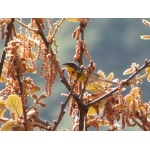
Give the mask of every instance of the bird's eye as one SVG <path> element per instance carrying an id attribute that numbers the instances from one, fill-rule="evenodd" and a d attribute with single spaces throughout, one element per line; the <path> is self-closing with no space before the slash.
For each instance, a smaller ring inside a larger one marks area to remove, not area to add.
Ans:
<path id="1" fill-rule="evenodd" d="M 74 65 L 70 63 L 69 66 L 72 67 Z"/>

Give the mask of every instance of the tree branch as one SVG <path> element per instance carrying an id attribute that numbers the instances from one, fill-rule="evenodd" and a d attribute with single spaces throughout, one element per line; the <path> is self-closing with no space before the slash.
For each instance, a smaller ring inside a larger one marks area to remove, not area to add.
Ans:
<path id="1" fill-rule="evenodd" d="M 48 50 L 49 48 L 49 43 L 46 38 L 46 36 L 45 36 L 41 26 L 38 20 L 36 18 L 35 21 L 39 30 L 38 33 L 41 37 L 47 48 Z"/>
<path id="2" fill-rule="evenodd" d="M 122 86 L 128 86 L 130 81 L 138 74 L 144 69 L 147 67 L 150 67 L 150 59 L 149 61 L 145 60 L 145 64 L 130 76 L 125 80 L 123 81 Z M 116 87 L 116 88 L 103 96 L 93 101 L 86 104 L 85 104 L 87 108 L 88 108 L 93 105 L 99 102 L 108 97 L 114 93 L 119 89 L 119 86 Z"/>
<path id="3" fill-rule="evenodd" d="M 36 123 L 32 123 L 35 125 L 33 126 L 36 126 L 45 130 L 50 131 L 51 131 L 51 127 L 49 125 L 48 127 L 41 124 Z"/>
<path id="4" fill-rule="evenodd" d="M 7 45 L 10 40 L 10 39 L 12 32 L 13 24 L 15 19 L 13 18 L 12 18 L 10 23 L 8 24 L 7 29 L 8 32 L 7 33 L 6 41 L 5 42 L 4 47 L 8 46 Z M 1 77 L 3 66 L 6 53 L 6 52 L 4 49 L 3 51 L 0 64 L 0 77 Z"/>
<path id="5" fill-rule="evenodd" d="M 52 126 L 48 121 L 44 121 L 36 115 L 35 115 L 32 117 L 40 123 L 41 124 L 37 124 L 37 126 L 40 126 L 38 127 L 43 128 L 49 131 L 52 131 Z"/>
<path id="6" fill-rule="evenodd" d="M 16 19 L 14 21 L 19 24 L 23 27 L 27 29 L 36 33 L 38 33 L 38 30 L 36 29 L 31 28 L 27 26 L 27 25 Z"/>
<path id="7" fill-rule="evenodd" d="M 57 120 L 56 122 L 55 120 L 54 126 L 52 130 L 52 131 L 56 130 L 57 127 L 62 119 L 63 115 L 64 117 L 65 111 L 66 110 L 64 110 L 71 97 L 73 93 L 73 91 L 78 80 L 79 79 L 76 79 L 73 85 L 67 98 L 64 104 L 63 102 L 61 105 L 61 112 L 60 110 L 59 116 Z"/>
<path id="8" fill-rule="evenodd" d="M 83 108 L 84 106 L 84 105 L 82 101 L 77 94 L 76 94 L 72 92 L 72 95 L 74 99 L 77 103 L 77 104 L 82 106 Z M 63 79 L 62 77 L 61 82 L 65 85 L 69 92 L 70 91 L 71 91 L 72 88 L 70 86 L 67 81 L 65 77 L 63 75 Z M 73 82 L 76 82 L 78 80 L 79 76 L 78 76 L 76 80 Z"/>
<path id="9" fill-rule="evenodd" d="M 52 35 L 50 44 L 52 44 L 53 40 L 53 39 L 55 36 L 59 28 L 62 24 L 64 21 L 65 20 L 67 19 L 63 18 L 61 20 L 57 25 Z"/>

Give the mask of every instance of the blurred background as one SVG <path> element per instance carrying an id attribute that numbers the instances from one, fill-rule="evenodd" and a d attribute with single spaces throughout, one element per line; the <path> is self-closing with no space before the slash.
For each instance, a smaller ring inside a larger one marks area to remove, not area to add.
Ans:
<path id="1" fill-rule="evenodd" d="M 139 64 L 140 66 L 144 64 L 145 59 L 150 59 L 150 41 L 147 41 L 140 39 L 140 35 L 150 34 L 150 29 L 142 23 L 142 18 L 91 18 L 85 30 L 85 41 L 88 47 L 89 52 L 92 58 L 96 64 L 96 70 L 102 69 L 107 75 L 111 72 L 114 72 L 115 78 L 119 78 L 121 80 L 126 78 L 129 76 L 123 76 L 123 71 L 131 66 L 132 62 Z M 72 38 L 72 34 L 74 30 L 78 25 L 80 23 L 68 22 L 70 21 L 65 21 L 60 28 L 56 35 L 56 39 L 58 47 L 58 58 L 61 63 L 64 63 L 69 61 L 73 61 L 73 57 L 75 52 L 75 48 L 76 40 Z M 65 98 L 61 96 L 61 93 L 68 93 L 66 87 L 59 81 L 58 77 L 57 80 L 54 84 L 51 96 L 47 97 L 43 102 L 47 104 L 46 109 L 38 107 L 38 108 L 41 113 L 41 117 L 43 120 L 47 120 L 51 123 L 53 123 L 53 120 L 57 118 L 60 111 L 61 103 L 65 101 Z M 71 130 L 72 128 L 71 118 L 68 114 L 68 106 L 66 110 L 67 111 L 58 127 L 58 130 L 66 129 Z M 145 79 L 142 83 L 141 88 L 143 92 L 142 94 L 144 102 L 149 102 L 150 84 Z M 40 76 L 34 74 L 30 75 L 33 79 L 36 84 L 41 87 L 41 92 L 36 95 L 43 93 L 45 88 L 44 86 L 45 82 Z M 5 39 L 0 40 L 0 57 L 3 50 Z M 122 130 L 141 130 L 137 127 L 128 127 Z M 42 61 L 36 61 L 37 67 L 37 74 L 39 73 L 39 69 Z M 30 23 L 30 19 L 26 18 L 21 20 L 26 24 Z M 52 24 L 61 19 L 59 18 L 54 18 L 56 19 L 52 19 Z M 85 66 L 89 65 L 89 60 L 85 59 Z M 2 90 L 5 84 L 0 84 L 0 90 Z M 107 130 L 107 127 L 101 127 L 100 130 Z M 47 34 L 48 30 L 44 30 L 46 36 Z M 33 103 L 31 98 L 29 96 L 29 100 Z M 89 128 L 89 130 L 94 130 L 93 128 Z M 45 20 L 45 26 L 47 23 Z M 17 25 L 16 28 L 17 31 Z"/>

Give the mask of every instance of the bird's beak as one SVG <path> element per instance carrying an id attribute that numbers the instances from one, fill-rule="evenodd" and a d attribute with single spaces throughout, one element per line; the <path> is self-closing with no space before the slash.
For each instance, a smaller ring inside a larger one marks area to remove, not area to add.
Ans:
<path id="1" fill-rule="evenodd" d="M 64 63 L 61 65 L 69 65 L 70 62 L 66 62 L 68 63 Z"/>
<path id="2" fill-rule="evenodd" d="M 61 65 L 67 65 L 69 63 L 64 63 Z"/>

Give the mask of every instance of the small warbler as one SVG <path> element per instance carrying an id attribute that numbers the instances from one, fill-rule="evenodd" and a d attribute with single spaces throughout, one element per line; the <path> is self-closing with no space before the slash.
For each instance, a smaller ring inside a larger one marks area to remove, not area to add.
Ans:
<path id="1" fill-rule="evenodd" d="M 107 82 L 113 84 L 117 84 L 117 82 L 110 81 L 95 73 L 90 74 L 89 78 L 85 73 L 83 69 L 83 71 L 81 73 L 80 77 L 78 79 L 79 81 L 84 83 L 86 81 L 87 77 L 88 77 L 88 79 L 87 83 L 92 83 L 101 81 L 103 82 Z M 68 62 L 61 65 L 65 65 L 65 67 L 70 74 L 75 78 L 77 78 L 78 74 L 79 71 L 80 73 L 81 68 L 76 64 L 72 62 Z"/>

